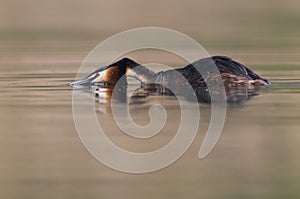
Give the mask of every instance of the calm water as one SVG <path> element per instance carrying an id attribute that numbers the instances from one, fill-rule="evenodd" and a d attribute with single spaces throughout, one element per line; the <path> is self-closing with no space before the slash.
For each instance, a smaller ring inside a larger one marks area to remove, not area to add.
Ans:
<path id="1" fill-rule="evenodd" d="M 272 88 L 260 90 L 258 95 L 238 106 L 230 106 L 227 111 L 227 116 L 223 132 L 215 148 L 205 159 L 199 160 L 197 156 L 209 119 L 209 106 L 200 103 L 201 117 L 201 128 L 195 141 L 183 157 L 167 168 L 150 174 L 134 175 L 119 172 L 102 165 L 89 154 L 81 143 L 76 131 L 72 115 L 72 91 L 66 84 L 74 80 L 78 67 L 92 45 L 85 41 L 77 43 L 81 50 L 74 50 L 74 43 L 46 43 L 51 49 L 47 51 L 43 48 L 44 44 L 23 42 L 6 44 L 1 49 L 10 49 L 2 54 L 0 66 L 0 163 L 0 198 L 157 198 L 299 198 L 300 170 L 300 122 L 300 68 L 299 51 L 280 53 L 271 51 L 239 50 L 229 52 L 229 55 L 237 59 L 246 60 L 245 64 L 273 82 Z M 109 137 L 121 147 L 137 152 L 152 151 L 165 145 L 174 135 L 174 130 L 178 125 L 180 111 L 177 102 L 171 97 L 148 97 L 141 103 L 129 105 L 134 120 L 143 126 L 149 122 L 148 111 L 151 104 L 158 103 L 165 104 L 169 117 L 162 134 L 148 140 L 131 139 L 123 134 L 114 124 L 109 106 L 96 101 L 97 115 L 100 122 L 107 130 Z M 138 61 L 152 61 L 135 56 Z"/>

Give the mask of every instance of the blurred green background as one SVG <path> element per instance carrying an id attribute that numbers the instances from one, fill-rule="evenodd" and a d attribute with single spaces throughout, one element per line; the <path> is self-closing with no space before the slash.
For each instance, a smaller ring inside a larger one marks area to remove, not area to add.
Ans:
<path id="1" fill-rule="evenodd" d="M 173 0 L 160 1 L 156 0 L 149 1 L 129 0 L 120 1 L 114 0 L 109 1 L 89 0 L 84 1 L 74 0 L 54 0 L 50 1 L 28 0 L 24 1 L 10 0 L 0 0 L 0 26 L 1 38 L 22 37 L 32 37 L 37 38 L 44 37 L 48 37 L 52 38 L 61 36 L 86 38 L 106 36 L 135 27 L 156 26 L 174 29 L 180 31 L 198 39 L 205 43 L 223 46 L 224 45 L 237 47 L 247 46 L 247 48 L 260 46 L 264 48 L 286 47 L 291 48 L 296 48 L 299 43 L 300 2 L 296 0 L 278 1 L 280 0 L 255 0 L 251 1 L 237 0 L 227 0 L 223 1 L 219 0 L 191 0 L 187 1 Z"/>
<path id="2" fill-rule="evenodd" d="M 74 0 L 57 0 L 47 1 L 29 0 L 25 1 L 7 0 L 0 0 L 0 40 L 1 44 L 0 51 L 39 51 L 45 52 L 50 51 L 61 51 L 84 52 L 78 59 L 82 60 L 91 49 L 100 42 L 113 34 L 132 28 L 150 26 L 155 26 L 175 29 L 192 37 L 202 44 L 210 54 L 222 54 L 232 56 L 250 65 L 269 64 L 282 65 L 283 63 L 290 66 L 300 61 L 298 54 L 300 42 L 300 2 L 296 0 L 279 1 L 275 0 L 255 0 L 251 1 L 235 0 L 201 0 L 191 0 L 187 1 L 171 0 L 160 1 L 156 0 L 148 1 L 130 0 L 118 1 L 114 0 L 110 1 L 88 0 L 84 1 Z M 28 45 L 22 45 L 21 41 L 27 42 Z M 3 54 L 2 60 L 6 58 Z"/>

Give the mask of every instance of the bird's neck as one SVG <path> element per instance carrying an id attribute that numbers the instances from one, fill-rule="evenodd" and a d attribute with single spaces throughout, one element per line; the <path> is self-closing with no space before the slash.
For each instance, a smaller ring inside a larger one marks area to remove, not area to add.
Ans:
<path id="1" fill-rule="evenodd" d="M 155 80 L 156 76 L 156 73 L 149 69 L 141 65 L 131 68 L 127 68 L 126 75 L 127 73 L 127 76 L 136 78 L 137 79 L 143 83 L 148 83 Z"/>

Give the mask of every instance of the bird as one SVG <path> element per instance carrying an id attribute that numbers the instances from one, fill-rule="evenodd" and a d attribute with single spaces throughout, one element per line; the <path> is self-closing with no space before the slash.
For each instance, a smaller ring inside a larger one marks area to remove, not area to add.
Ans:
<path id="1" fill-rule="evenodd" d="M 127 82 L 126 78 L 122 78 L 123 76 L 128 77 L 132 77 L 138 80 L 143 84 L 152 83 L 160 84 L 161 83 L 173 85 L 173 87 L 180 86 L 187 83 L 194 89 L 206 87 L 210 83 L 212 84 L 221 82 L 225 87 L 232 87 L 267 86 L 271 85 L 270 81 L 260 76 L 242 64 L 226 56 L 213 56 L 200 59 L 181 68 L 177 68 L 169 70 L 161 71 L 157 73 L 129 58 L 124 58 L 111 64 L 99 68 L 83 79 L 68 84 L 73 87 L 84 86 L 94 86 L 92 85 L 114 88 L 118 81 L 126 86 Z M 216 67 L 218 72 L 211 70 Z M 217 81 L 219 77 L 222 81 Z"/>

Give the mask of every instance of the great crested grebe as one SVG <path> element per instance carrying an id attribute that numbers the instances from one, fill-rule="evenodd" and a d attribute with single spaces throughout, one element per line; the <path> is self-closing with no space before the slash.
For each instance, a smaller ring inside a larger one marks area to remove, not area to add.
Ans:
<path id="1" fill-rule="evenodd" d="M 101 67 L 83 79 L 70 83 L 70 86 L 76 87 L 77 86 L 83 86 L 100 85 L 108 86 L 113 88 L 119 80 L 123 79 L 124 83 L 127 84 L 126 78 L 120 78 L 124 75 L 130 76 L 136 78 L 144 84 L 151 83 L 157 83 L 166 82 L 176 86 L 182 83 L 183 76 L 189 84 L 194 88 L 205 87 L 207 80 L 212 81 L 216 75 L 215 73 L 207 73 L 204 79 L 197 70 L 206 70 L 215 65 L 221 74 L 221 78 L 225 87 L 254 86 L 265 86 L 271 84 L 268 80 L 261 77 L 248 68 L 226 56 L 211 56 L 213 57 L 204 58 L 197 61 L 182 68 L 179 68 L 172 70 L 163 71 L 156 73 L 128 58 L 124 58 L 114 63 L 107 66 Z"/>

